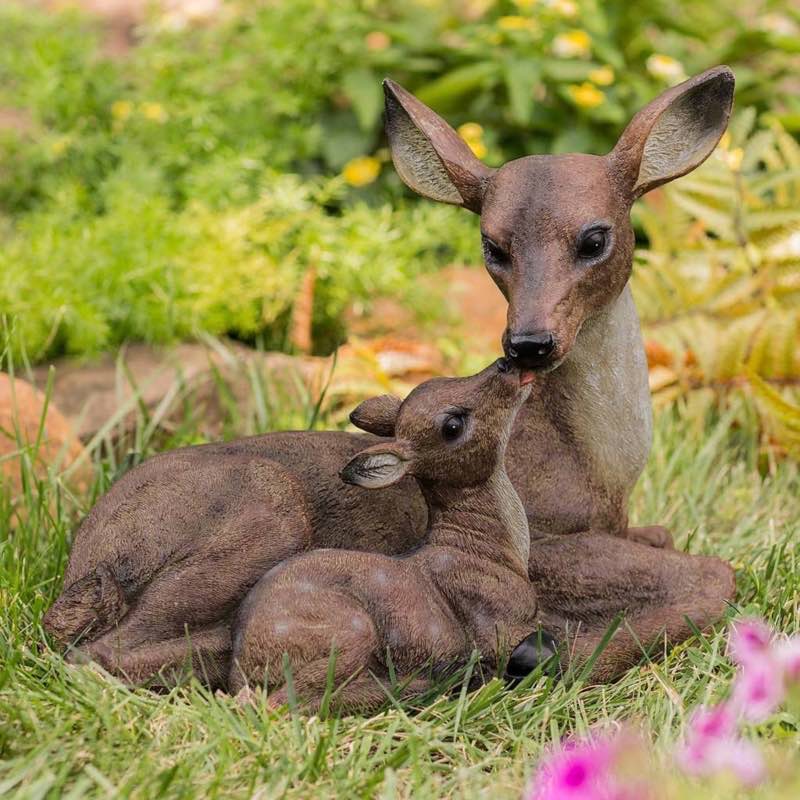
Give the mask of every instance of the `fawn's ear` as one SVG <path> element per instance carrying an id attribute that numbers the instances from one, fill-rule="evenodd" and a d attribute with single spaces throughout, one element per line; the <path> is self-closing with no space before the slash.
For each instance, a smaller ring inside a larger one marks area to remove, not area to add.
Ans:
<path id="1" fill-rule="evenodd" d="M 351 423 L 362 430 L 379 436 L 390 437 L 394 435 L 396 420 L 402 401 L 394 395 L 385 394 L 367 399 L 358 405 L 351 413 L 349 417 Z"/>
<path id="2" fill-rule="evenodd" d="M 728 66 L 718 66 L 700 74 L 666 91 L 637 113 L 625 130 L 608 158 L 625 191 L 635 198 L 698 167 L 713 151 L 727 127 L 732 105 L 735 78 Z"/>
<path id="3" fill-rule="evenodd" d="M 401 179 L 414 191 L 433 200 L 463 206 L 479 214 L 485 185 L 493 170 L 482 163 L 461 138 L 442 118 L 411 94 L 393 81 L 386 78 L 384 82 L 386 129 L 394 164 Z"/>
<path id="4" fill-rule="evenodd" d="M 347 483 L 370 489 L 387 487 L 397 482 L 407 474 L 410 462 L 404 458 L 402 451 L 394 441 L 373 446 L 357 454 L 344 468 L 340 474 L 341 479 Z"/>

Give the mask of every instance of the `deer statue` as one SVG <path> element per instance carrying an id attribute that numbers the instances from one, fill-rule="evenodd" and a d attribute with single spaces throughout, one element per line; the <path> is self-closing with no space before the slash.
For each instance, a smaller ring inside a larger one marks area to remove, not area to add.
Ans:
<path id="1" fill-rule="evenodd" d="M 627 528 L 627 498 L 647 459 L 651 438 L 651 410 L 640 327 L 627 283 L 632 263 L 631 204 L 641 193 L 692 170 L 710 154 L 726 127 L 732 101 L 733 75 L 719 66 L 666 91 L 635 116 L 609 155 L 530 156 L 492 170 L 482 164 L 444 121 L 396 84 L 386 82 L 387 129 L 397 171 L 412 188 L 433 199 L 460 204 L 480 214 L 487 268 L 509 301 L 508 326 L 502 345 L 514 366 L 534 373 L 529 396 L 518 416 L 506 452 L 507 471 L 524 507 L 532 540 L 572 533 L 576 571 L 582 546 L 588 559 L 603 546 L 624 562 L 636 541 L 666 548 L 672 540 L 663 528 Z M 275 564 L 306 549 L 337 548 L 395 555 L 421 544 L 429 522 L 425 498 L 409 476 L 376 494 L 340 482 L 340 467 L 363 449 L 391 435 L 399 399 L 387 396 L 360 406 L 350 417 L 366 434 L 333 431 L 272 433 L 229 442 L 189 447 L 157 455 L 123 476 L 98 502 L 76 532 L 61 594 L 43 619 L 45 628 L 63 647 L 79 645 L 82 653 L 140 678 L 184 658 L 188 630 L 198 650 L 224 658 L 229 649 L 229 620 L 248 590 Z M 674 566 L 661 549 L 647 567 L 660 575 Z M 641 600 L 657 614 L 658 597 L 649 595 Z M 531 547 L 531 578 L 539 567 Z M 625 595 L 609 590 L 609 604 Z M 643 591 L 649 575 L 638 572 Z"/>
<path id="2" fill-rule="evenodd" d="M 541 602 L 537 584 L 528 578 L 531 545 L 525 509 L 506 472 L 505 451 L 517 412 L 530 394 L 534 374 L 511 367 L 503 358 L 471 378 L 435 378 L 417 387 L 394 411 L 393 436 L 356 454 L 340 473 L 345 482 L 370 489 L 387 488 L 410 474 L 418 483 L 429 510 L 424 544 L 407 554 L 393 556 L 349 550 L 319 549 L 288 560 L 271 569 L 245 597 L 233 625 L 233 652 L 230 689 L 250 697 L 251 686 L 265 683 L 274 690 L 268 700 L 273 707 L 287 703 L 289 690 L 283 661 L 287 657 L 294 693 L 307 710 L 318 712 L 332 677 L 337 690 L 332 699 L 341 712 L 371 712 L 385 703 L 392 678 L 406 699 L 427 691 L 437 679 L 466 664 L 473 650 L 479 652 L 483 675 L 496 673 L 501 661 L 510 656 L 512 676 L 518 669 L 517 645 L 533 636 L 542 639 L 541 655 L 555 656 L 558 645 L 549 630 L 537 631 L 542 621 L 556 621 Z M 682 604 L 701 626 L 720 617 L 732 589 L 731 569 L 720 560 L 674 554 L 698 577 L 698 569 L 705 579 L 692 599 L 702 610 Z M 592 654 L 609 622 L 576 629 L 559 655 L 566 662 L 582 661 Z M 623 637 L 600 655 L 600 669 L 613 672 L 625 646 Z M 684 620 L 677 614 L 645 634 L 647 639 Z M 636 570 L 636 555 L 648 549 L 633 543 L 626 568 Z M 538 657 L 522 666 L 536 666 Z"/>
<path id="3" fill-rule="evenodd" d="M 281 684 L 283 652 L 294 658 L 297 685 L 313 709 L 325 692 L 331 647 L 341 650 L 334 677 L 351 687 L 336 699 L 342 710 L 368 710 L 385 700 L 386 651 L 405 679 L 404 698 L 426 690 L 441 674 L 458 668 L 475 648 L 481 653 L 484 670 L 496 670 L 499 659 L 509 655 L 507 677 L 516 682 L 552 655 L 569 668 L 593 655 L 614 619 L 624 614 L 626 625 L 607 643 L 593 667 L 595 679 L 611 680 L 661 644 L 674 644 L 719 619 L 735 591 L 732 569 L 719 559 L 657 549 L 603 533 L 584 533 L 530 541 L 526 512 L 508 476 L 505 455 L 515 416 L 532 390 L 536 375 L 502 358 L 472 378 L 433 379 L 415 389 L 403 403 L 380 396 L 363 402 L 356 413 L 394 433 L 392 438 L 364 439 L 367 447 L 343 460 L 342 479 L 352 486 L 387 490 L 413 478 L 426 500 L 427 531 L 419 547 L 397 556 L 338 548 L 308 549 L 314 538 L 310 498 L 285 467 L 251 454 L 218 462 L 216 448 L 206 447 L 204 460 L 191 460 L 192 479 L 175 494 L 161 492 L 155 505 L 151 481 L 160 474 L 137 469 L 127 488 L 130 502 L 118 508 L 119 521 L 145 526 L 149 536 L 87 542 L 93 549 L 75 549 L 100 565 L 67 588 L 46 617 L 48 629 L 80 630 L 68 657 L 74 661 L 92 660 L 132 684 L 173 685 L 188 669 L 209 685 L 242 691 L 270 676 Z M 283 530 L 286 560 L 275 559 L 268 532 Z M 311 447 L 319 437 L 310 431 L 295 440 Z M 280 705 L 287 693 L 279 685 L 270 702 Z M 374 520 L 381 536 L 392 536 L 384 521 Z M 424 679 L 415 673 L 424 667 L 433 671 Z M 187 467 L 175 456 L 176 471 Z"/>

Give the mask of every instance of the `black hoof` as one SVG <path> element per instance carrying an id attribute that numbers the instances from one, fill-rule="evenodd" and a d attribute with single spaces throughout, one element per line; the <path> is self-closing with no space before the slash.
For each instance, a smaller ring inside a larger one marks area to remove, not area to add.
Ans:
<path id="1" fill-rule="evenodd" d="M 511 685 L 517 685 L 528 675 L 536 669 L 556 657 L 558 646 L 554 637 L 545 630 L 539 629 L 528 636 L 515 647 L 506 666 L 505 679 Z"/>

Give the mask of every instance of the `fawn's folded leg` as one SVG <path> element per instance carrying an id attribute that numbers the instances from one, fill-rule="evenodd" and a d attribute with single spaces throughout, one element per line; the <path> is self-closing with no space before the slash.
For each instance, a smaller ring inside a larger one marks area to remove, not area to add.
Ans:
<path id="1" fill-rule="evenodd" d="M 593 666 L 591 676 L 600 682 L 613 680 L 643 659 L 689 638 L 695 628 L 704 629 L 718 622 L 735 593 L 734 573 L 730 565 L 720 559 L 655 548 L 622 538 L 596 534 L 579 534 L 539 540 L 532 544 L 529 563 L 529 575 L 539 594 L 543 626 L 554 635 L 560 646 L 563 665 L 578 668 L 592 655 L 615 620 L 621 615 L 623 620 Z"/>

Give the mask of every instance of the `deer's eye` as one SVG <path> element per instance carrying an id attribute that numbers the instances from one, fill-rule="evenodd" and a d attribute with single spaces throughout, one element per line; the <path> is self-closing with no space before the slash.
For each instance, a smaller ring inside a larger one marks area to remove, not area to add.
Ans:
<path id="1" fill-rule="evenodd" d="M 580 237 L 577 250 L 579 258 L 587 260 L 596 259 L 605 252 L 607 247 L 608 235 L 606 230 L 602 228 L 595 228 L 587 231 Z"/>
<path id="2" fill-rule="evenodd" d="M 441 432 L 445 441 L 450 442 L 454 441 L 462 435 L 465 427 L 465 421 L 463 415 L 451 415 L 446 418 L 442 425 Z"/>
<path id="3" fill-rule="evenodd" d="M 509 256 L 507 252 L 495 242 L 487 236 L 482 235 L 482 243 L 484 252 L 484 256 L 487 262 L 491 264 L 502 266 L 506 265 L 509 261 Z"/>

